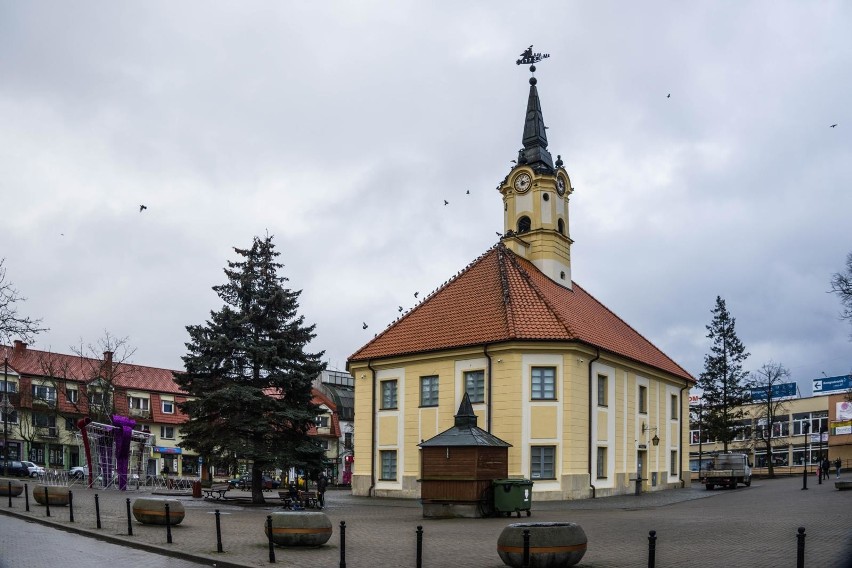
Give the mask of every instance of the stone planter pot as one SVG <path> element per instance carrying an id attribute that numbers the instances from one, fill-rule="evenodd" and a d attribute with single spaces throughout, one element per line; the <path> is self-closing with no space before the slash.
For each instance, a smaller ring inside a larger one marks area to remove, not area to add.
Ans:
<path id="1" fill-rule="evenodd" d="M 37 503 L 44 505 L 48 503 L 52 506 L 65 506 L 69 504 L 70 499 L 69 494 L 70 488 L 66 486 L 58 486 L 36 485 L 33 488 L 33 497 Z M 45 493 L 45 489 L 47 489 L 47 499 Z"/>
<path id="2" fill-rule="evenodd" d="M 4 478 L 0 480 L 0 496 L 8 497 L 10 494 L 10 489 L 9 485 L 11 482 L 11 494 L 14 498 L 22 494 L 24 486 L 21 480 Z"/>
<path id="3" fill-rule="evenodd" d="M 135 519 L 142 524 L 159 525 L 166 525 L 165 509 L 165 505 L 169 504 L 169 523 L 174 526 L 179 524 L 185 519 L 185 509 L 183 505 L 180 501 L 171 499 L 137 498 L 133 503 L 132 508 L 132 512 Z"/>
<path id="4" fill-rule="evenodd" d="M 514 568 L 523 568 L 523 530 L 530 530 L 530 568 L 553 568 L 576 565 L 582 558 L 587 548 L 587 537 L 579 524 L 567 522 L 535 522 L 533 523 L 516 523 L 508 525 L 502 532 L 498 540 L 498 554 L 505 564 Z"/>
<path id="5" fill-rule="evenodd" d="M 332 534 L 332 525 L 326 514 L 321 512 L 293 512 L 287 511 L 272 513 L 272 539 L 275 544 L 281 546 L 295 546 L 316 547 L 325 544 L 330 538 Z M 266 523 L 264 523 L 264 533 L 269 537 Z"/>

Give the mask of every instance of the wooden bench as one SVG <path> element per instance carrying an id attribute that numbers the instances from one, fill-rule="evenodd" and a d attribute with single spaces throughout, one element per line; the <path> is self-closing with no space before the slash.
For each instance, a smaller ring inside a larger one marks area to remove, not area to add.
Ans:
<path id="1" fill-rule="evenodd" d="M 227 483 L 222 484 L 213 484 L 208 488 L 202 488 L 202 492 L 205 498 L 209 498 L 218 500 L 225 499 L 225 493 L 230 490 L 231 486 Z"/>

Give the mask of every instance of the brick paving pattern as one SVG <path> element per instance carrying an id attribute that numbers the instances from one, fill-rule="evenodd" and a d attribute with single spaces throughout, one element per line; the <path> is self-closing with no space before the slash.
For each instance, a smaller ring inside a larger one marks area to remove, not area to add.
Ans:
<path id="1" fill-rule="evenodd" d="M 852 491 L 836 491 L 833 478 L 819 486 L 812 475 L 804 492 L 801 477 L 754 481 L 751 488 L 706 490 L 701 487 L 582 501 L 533 502 L 532 517 L 520 521 L 569 521 L 581 524 L 589 539 L 588 550 L 579 566 L 588 568 L 619 567 L 648 567 L 648 530 L 657 530 L 656 567 L 689 567 L 796 566 L 796 532 L 799 525 L 807 528 L 805 566 L 852 568 Z M 275 548 L 277 567 L 338 567 L 340 562 L 339 522 L 346 521 L 346 568 L 415 567 L 416 526 L 423 526 L 423 567 L 448 567 L 497 568 L 503 566 L 495 547 L 501 529 L 518 518 L 423 520 L 418 500 L 353 498 L 348 492 L 331 490 L 326 495 L 326 512 L 335 530 L 329 544 L 315 549 Z M 30 500 L 30 513 L 24 512 L 24 497 L 14 498 L 11 510 L 6 497 L 0 498 L 0 512 L 121 544 L 195 560 L 211 566 L 271 566 L 263 528 L 267 515 L 282 508 L 276 504 L 275 493 L 268 494 L 266 507 L 177 496 L 187 509 L 184 523 L 172 528 L 173 544 L 166 544 L 166 528 L 141 525 L 133 520 L 133 536 L 127 536 L 126 500 L 149 495 L 146 491 L 98 491 L 103 529 L 96 529 L 94 491 L 76 486 L 74 490 L 74 524 L 70 523 L 68 507 L 51 507 L 51 519 L 45 517 L 45 508 Z M 224 554 L 216 554 L 215 510 L 220 510 Z M 239 491 L 230 491 L 228 496 L 249 495 Z"/>

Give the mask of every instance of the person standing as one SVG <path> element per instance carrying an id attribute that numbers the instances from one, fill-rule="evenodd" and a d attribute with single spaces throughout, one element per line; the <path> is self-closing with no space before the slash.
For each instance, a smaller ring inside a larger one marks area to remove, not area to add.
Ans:
<path id="1" fill-rule="evenodd" d="M 320 509 L 324 508 L 325 504 L 324 499 L 324 495 L 327 489 L 328 481 L 324 473 L 321 473 L 317 481 L 317 487 L 318 505 Z"/>
<path id="2" fill-rule="evenodd" d="M 828 481 L 830 471 L 831 463 L 827 457 L 825 457 L 821 465 L 821 472 L 824 480 Z"/>
<path id="3" fill-rule="evenodd" d="M 834 463 L 836 471 L 836 478 L 839 478 L 842 463 L 840 458 L 839 457 L 835 459 Z"/>

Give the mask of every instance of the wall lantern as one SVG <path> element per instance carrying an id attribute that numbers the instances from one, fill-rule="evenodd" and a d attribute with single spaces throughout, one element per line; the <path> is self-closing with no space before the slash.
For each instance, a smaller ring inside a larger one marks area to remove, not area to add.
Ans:
<path id="1" fill-rule="evenodd" d="M 658 446 L 660 441 L 660 440 L 657 434 L 657 428 L 647 426 L 644 421 L 642 424 L 642 432 L 643 436 L 647 431 L 654 431 L 655 433 L 651 441 L 654 446 Z"/>

